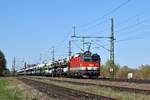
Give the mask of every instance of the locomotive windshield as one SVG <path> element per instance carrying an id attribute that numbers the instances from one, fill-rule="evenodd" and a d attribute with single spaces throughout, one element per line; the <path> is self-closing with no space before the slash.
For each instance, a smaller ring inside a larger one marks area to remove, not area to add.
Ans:
<path id="1" fill-rule="evenodd" d="M 90 57 L 84 57 L 84 61 L 87 62 L 92 62 L 92 58 Z"/>
<path id="2" fill-rule="evenodd" d="M 100 60 L 100 56 L 97 54 L 93 54 L 92 57 L 92 61 L 95 62 L 99 62 Z"/>
<path id="3" fill-rule="evenodd" d="M 83 59 L 84 62 L 100 62 L 100 60 L 101 60 L 99 55 L 97 54 L 93 54 L 92 56 L 92 53 L 88 51 L 87 50 L 84 54 Z"/>

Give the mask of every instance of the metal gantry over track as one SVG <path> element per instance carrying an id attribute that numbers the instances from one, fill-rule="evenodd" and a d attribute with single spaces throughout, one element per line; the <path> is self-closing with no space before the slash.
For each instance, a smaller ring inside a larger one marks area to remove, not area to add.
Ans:
<path id="1" fill-rule="evenodd" d="M 114 35 L 114 21 L 112 17 L 111 19 L 111 35 L 107 37 L 106 35 L 106 37 L 102 36 L 80 36 L 76 35 L 75 27 L 76 28 L 74 25 L 73 30 L 74 34 L 73 34 L 72 38 L 78 38 L 82 39 L 82 45 L 83 43 L 82 47 L 83 45 L 82 49 L 84 53 L 85 45 L 85 39 L 90 38 L 88 39 L 100 38 L 98 39 L 103 38 L 110 39 L 110 49 L 107 50 L 110 52 L 110 60 L 112 60 L 114 65 L 114 40 L 115 40 Z"/>

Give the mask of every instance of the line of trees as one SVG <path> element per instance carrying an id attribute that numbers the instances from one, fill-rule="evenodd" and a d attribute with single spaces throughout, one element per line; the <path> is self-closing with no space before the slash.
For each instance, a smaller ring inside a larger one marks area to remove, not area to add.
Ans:
<path id="1" fill-rule="evenodd" d="M 150 80 L 150 65 L 142 65 L 137 68 L 138 69 L 131 68 L 127 66 L 121 66 L 118 64 L 113 64 L 112 61 L 108 60 L 106 63 L 106 64 L 101 67 L 101 72 L 104 77 L 112 77 L 116 78 L 114 77 L 119 78 L 126 78 L 128 77 L 128 73 L 132 73 L 133 74 L 133 78 L 138 79 L 146 79 Z M 113 69 L 113 70 L 111 73 L 111 69 Z"/>
<path id="2" fill-rule="evenodd" d="M 0 76 L 2 76 L 4 71 L 6 70 L 6 61 L 4 53 L 0 50 Z"/>
<path id="3" fill-rule="evenodd" d="M 146 79 L 150 80 L 150 65 L 143 65 L 139 66 L 137 69 L 129 68 L 128 66 L 124 66 L 120 68 L 120 69 L 117 73 L 117 77 L 122 78 L 127 78 L 128 73 L 133 73 L 133 78 L 138 79 Z"/>

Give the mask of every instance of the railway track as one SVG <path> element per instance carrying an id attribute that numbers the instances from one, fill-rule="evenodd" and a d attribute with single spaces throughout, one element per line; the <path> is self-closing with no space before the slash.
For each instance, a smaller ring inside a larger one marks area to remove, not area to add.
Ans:
<path id="1" fill-rule="evenodd" d="M 115 100 L 117 99 L 113 98 L 102 96 L 89 93 L 80 91 L 78 90 L 71 89 L 63 87 L 62 87 L 55 85 L 42 82 L 39 81 L 26 78 L 17 78 L 26 84 L 29 85 L 38 90 L 41 92 L 45 93 L 51 97 L 56 99 L 59 100 Z"/>
<path id="2" fill-rule="evenodd" d="M 76 85 L 82 85 L 87 86 L 92 85 L 104 87 L 110 88 L 114 90 L 125 91 L 133 93 L 138 93 L 148 95 L 150 95 L 150 90 L 135 88 L 120 86 L 116 86 L 103 84 L 89 83 L 83 82 L 85 83 L 81 82 L 66 80 L 61 80 L 49 78 L 49 80 L 59 82 L 63 82 L 61 83 L 65 82 Z M 39 79 L 41 79 L 40 77 Z"/>
<path id="3" fill-rule="evenodd" d="M 138 79 L 128 79 L 114 78 L 102 78 L 97 80 L 110 81 L 123 82 L 136 83 L 149 84 L 150 84 L 150 80 Z"/>

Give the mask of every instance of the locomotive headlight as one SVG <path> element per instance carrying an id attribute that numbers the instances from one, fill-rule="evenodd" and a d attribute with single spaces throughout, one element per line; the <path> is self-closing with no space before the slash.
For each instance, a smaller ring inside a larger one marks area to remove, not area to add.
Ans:
<path id="1" fill-rule="evenodd" d="M 95 65 L 93 64 L 89 64 L 90 67 L 91 65 L 91 67 Z"/>

